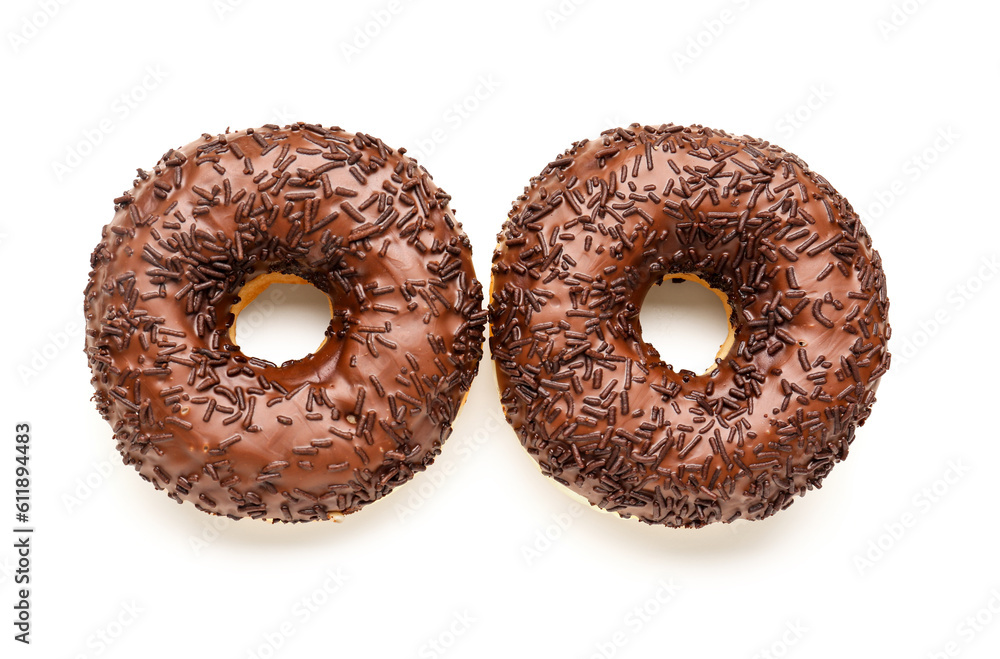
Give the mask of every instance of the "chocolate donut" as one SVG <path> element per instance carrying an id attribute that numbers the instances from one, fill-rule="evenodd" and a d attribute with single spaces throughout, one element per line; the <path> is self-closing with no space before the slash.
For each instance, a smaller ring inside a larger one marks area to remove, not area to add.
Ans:
<path id="1" fill-rule="evenodd" d="M 115 214 L 92 255 L 90 279 L 85 291 L 86 347 L 98 409 L 111 426 L 124 462 L 168 496 L 214 514 L 295 522 L 343 517 L 382 497 L 429 465 L 440 451 L 479 365 L 486 319 L 481 285 L 475 279 L 469 242 L 448 206 L 450 198 L 416 162 L 369 135 L 301 123 L 208 136 L 165 154 L 151 172 L 141 170 L 132 190 L 115 200 Z M 230 335 L 237 310 L 250 298 L 272 281 L 306 281 L 331 297 L 332 318 L 322 346 L 313 354 L 279 365 L 244 354 Z"/>
<path id="2" fill-rule="evenodd" d="M 632 126 L 577 143 L 545 167 L 513 205 L 493 257 L 490 315 L 490 343 L 505 412 L 525 448 L 546 474 L 600 508 L 652 524 L 682 527 L 767 518 L 822 482 L 835 463 L 846 457 L 857 427 L 868 419 L 879 380 L 889 367 L 886 285 L 880 258 L 851 204 L 797 157 L 767 142 L 697 126 Z M 666 277 L 698 278 L 729 301 L 731 337 L 708 372 L 674 371 L 643 338 L 638 315 L 647 292 Z"/>

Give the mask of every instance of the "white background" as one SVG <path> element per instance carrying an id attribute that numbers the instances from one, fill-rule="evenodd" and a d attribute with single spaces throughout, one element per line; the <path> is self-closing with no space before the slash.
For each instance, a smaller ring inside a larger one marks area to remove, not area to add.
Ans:
<path id="1" fill-rule="evenodd" d="M 0 13 L 2 107 L 0 254 L 4 281 L 0 518 L 1 656 L 62 657 L 272 656 L 473 657 L 846 657 L 996 657 L 1000 648 L 1000 571 L 993 505 L 998 457 L 995 366 L 998 230 L 995 127 L 999 57 L 996 3 L 866 0 L 814 3 L 791 0 L 680 2 L 385 0 L 347 2 L 6 0 Z M 288 526 L 214 520 L 188 505 L 178 506 L 120 464 L 107 426 L 94 409 L 83 347 L 82 302 L 90 252 L 113 213 L 112 200 L 165 151 L 209 133 L 296 120 L 335 124 L 411 148 L 449 194 L 474 246 L 478 276 L 487 280 L 495 235 L 526 181 L 573 141 L 628 122 L 701 124 L 771 140 L 798 154 L 853 201 L 884 259 L 890 293 L 893 361 L 870 420 L 823 486 L 771 520 L 691 531 L 651 528 L 579 507 L 541 477 L 503 421 L 488 360 L 437 464 L 395 493 L 343 522 Z M 14 424 L 33 424 L 32 646 L 14 641 Z"/>

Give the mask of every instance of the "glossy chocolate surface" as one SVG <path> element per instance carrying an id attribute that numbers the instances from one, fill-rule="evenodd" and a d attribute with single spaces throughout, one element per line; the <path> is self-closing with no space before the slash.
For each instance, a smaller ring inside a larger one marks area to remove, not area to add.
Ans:
<path id="1" fill-rule="evenodd" d="M 134 188 L 116 200 L 115 213 L 93 253 L 91 278 L 85 290 L 86 346 L 98 409 L 111 425 L 124 461 L 169 496 L 215 514 L 292 521 L 325 519 L 353 512 L 386 494 L 432 462 L 444 443 L 479 365 L 486 317 L 481 286 L 474 275 L 469 242 L 448 206 L 449 197 L 416 162 L 371 136 L 305 124 L 274 126 L 211 136 L 166 153 L 150 173 L 140 170 Z M 332 297 L 334 316 L 321 349 L 299 360 L 277 365 L 245 355 L 230 341 L 231 309 L 244 283 L 269 271 L 300 276 Z"/>
<path id="2" fill-rule="evenodd" d="M 869 416 L 879 378 L 888 370 L 888 301 L 881 261 L 855 211 L 838 192 L 797 157 L 767 142 L 699 127 L 632 125 L 574 145 L 536 176 L 511 210 L 493 259 L 490 314 L 492 351 L 505 410 L 521 441 L 545 473 L 603 509 L 654 524 L 695 527 L 714 522 L 764 518 L 792 504 L 793 497 L 819 485 L 836 462 L 845 458 L 858 426 Z M 674 372 L 643 339 L 638 314 L 649 287 L 678 272 L 696 275 L 727 296 L 736 341 L 709 373 Z"/>

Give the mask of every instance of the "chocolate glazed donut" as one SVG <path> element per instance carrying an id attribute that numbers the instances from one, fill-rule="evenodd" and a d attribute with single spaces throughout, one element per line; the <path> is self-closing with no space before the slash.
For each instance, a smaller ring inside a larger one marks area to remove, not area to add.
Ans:
<path id="1" fill-rule="evenodd" d="M 151 172 L 141 170 L 132 190 L 115 200 L 116 213 L 93 253 L 91 278 L 85 290 L 86 346 L 98 410 L 111 425 L 125 462 L 177 501 L 192 501 L 199 510 L 222 515 L 292 521 L 338 518 L 384 496 L 431 463 L 445 441 L 479 365 L 486 317 L 481 286 L 474 277 L 470 243 L 448 207 L 449 197 L 416 162 L 371 136 L 306 124 L 275 126 L 211 136 L 166 153 Z M 331 297 L 333 316 L 323 344 L 315 353 L 279 366 L 244 354 L 230 336 L 243 285 L 252 297 L 270 280 L 309 282 Z"/>
<path id="2" fill-rule="evenodd" d="M 600 508 L 652 524 L 685 527 L 769 517 L 821 482 L 836 462 L 846 458 L 857 428 L 868 418 L 879 380 L 889 366 L 886 286 L 880 259 L 851 204 L 799 158 L 766 142 L 697 126 L 633 126 L 604 132 L 599 140 L 578 142 L 535 177 L 509 213 L 492 260 L 491 343 L 505 415 L 543 472 Z M 728 299 L 731 337 L 707 373 L 674 372 L 643 339 L 638 316 L 647 291 L 666 277 L 698 278 Z"/>

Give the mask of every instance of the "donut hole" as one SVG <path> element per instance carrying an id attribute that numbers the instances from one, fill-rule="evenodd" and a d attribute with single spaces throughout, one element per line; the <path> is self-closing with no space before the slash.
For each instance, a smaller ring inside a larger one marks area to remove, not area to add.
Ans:
<path id="1" fill-rule="evenodd" d="M 642 303 L 639 318 L 643 341 L 656 349 L 662 361 L 676 372 L 685 371 L 695 374 L 710 372 L 715 366 L 715 359 L 726 356 L 732 344 L 733 334 L 729 319 L 731 310 L 722 293 L 713 289 L 701 278 L 688 274 L 678 274 L 669 276 L 650 289 Z"/>
<path id="2" fill-rule="evenodd" d="M 270 273 L 251 280 L 240 291 L 240 302 L 233 306 L 235 321 L 230 330 L 230 337 L 244 354 L 279 364 L 297 360 L 316 352 L 326 340 L 326 333 L 332 318 L 332 304 L 329 296 L 305 280 L 293 275 Z"/>

